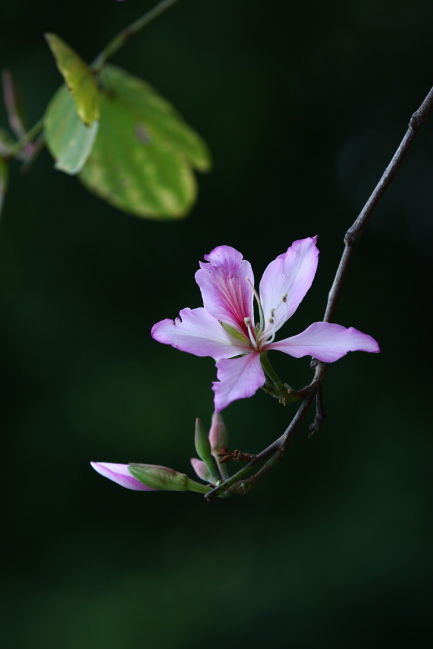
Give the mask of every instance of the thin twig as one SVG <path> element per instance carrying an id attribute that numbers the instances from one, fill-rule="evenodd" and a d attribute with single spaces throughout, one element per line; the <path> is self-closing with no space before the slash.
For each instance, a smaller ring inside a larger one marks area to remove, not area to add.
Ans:
<path id="1" fill-rule="evenodd" d="M 433 108 L 433 87 L 420 107 L 412 116 L 406 134 L 392 159 L 359 215 L 344 237 L 345 248 L 330 291 L 324 318 L 324 322 L 333 322 L 344 283 L 353 254 L 364 228 L 377 204 L 394 179 L 413 141 L 421 128 L 427 120 Z"/>
<path id="2" fill-rule="evenodd" d="M 332 322 L 340 299 L 344 283 L 353 254 L 364 228 L 377 204 L 394 179 L 413 141 L 421 128 L 427 120 L 433 108 L 433 87 L 420 107 L 412 116 L 406 133 L 395 154 L 359 215 L 344 237 L 345 247 L 329 294 L 324 318 L 324 322 Z M 259 472 L 242 482 L 243 477 L 257 464 L 275 454 L 272 465 L 280 458 L 290 444 L 299 425 L 305 416 L 312 402 L 319 393 L 326 371 L 326 364 L 313 359 L 312 363 L 315 368 L 315 374 L 312 382 L 297 393 L 304 397 L 301 405 L 283 435 L 251 460 L 246 466 L 234 475 L 206 494 L 205 498 L 210 501 L 225 492 L 230 494 L 230 488 L 239 483 L 238 491 L 234 488 L 234 493 L 245 493 L 260 480 L 264 477 L 270 467 L 270 461 Z M 316 417 L 310 429 L 315 433 L 322 422 L 325 415 L 321 399 L 318 395 Z"/>
<path id="3" fill-rule="evenodd" d="M 323 396 L 322 391 L 324 387 L 320 386 L 316 394 L 316 413 L 313 422 L 309 427 L 310 431 L 308 438 L 311 438 L 320 428 L 326 416 L 326 413 L 323 402 Z"/>
<path id="4" fill-rule="evenodd" d="M 12 159 L 17 157 L 27 146 L 41 131 L 44 125 L 44 117 L 42 117 L 21 139 L 3 152 L 3 150 L 1 154 L 3 158 L 8 159 Z"/>
<path id="5" fill-rule="evenodd" d="M 150 10 L 116 35 L 105 47 L 93 62 L 91 66 L 94 71 L 98 72 L 107 60 L 114 54 L 134 35 L 166 10 L 180 0 L 163 0 Z"/>

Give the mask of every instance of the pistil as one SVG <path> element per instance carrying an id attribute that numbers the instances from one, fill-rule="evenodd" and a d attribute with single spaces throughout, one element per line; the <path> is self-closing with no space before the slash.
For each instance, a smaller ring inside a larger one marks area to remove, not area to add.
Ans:
<path id="1" fill-rule="evenodd" d="M 259 326 L 260 331 L 264 331 L 264 314 L 262 304 L 259 296 L 257 292 L 250 279 L 246 278 L 252 289 L 258 305 L 259 313 L 259 317 L 260 321 Z"/>
<path id="2" fill-rule="evenodd" d="M 251 343 L 255 350 L 256 348 L 257 350 L 257 342 L 251 326 L 251 320 L 249 317 L 245 317 L 244 320 L 245 325 L 246 325 L 249 336 Z"/>

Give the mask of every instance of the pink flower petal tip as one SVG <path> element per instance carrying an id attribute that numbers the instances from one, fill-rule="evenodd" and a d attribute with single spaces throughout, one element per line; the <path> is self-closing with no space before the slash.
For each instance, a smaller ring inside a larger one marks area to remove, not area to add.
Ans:
<path id="1" fill-rule="evenodd" d="M 91 466 L 100 474 L 105 477 L 128 489 L 140 491 L 155 491 L 151 489 L 143 484 L 129 473 L 128 465 L 122 464 L 99 462 L 90 462 Z"/>

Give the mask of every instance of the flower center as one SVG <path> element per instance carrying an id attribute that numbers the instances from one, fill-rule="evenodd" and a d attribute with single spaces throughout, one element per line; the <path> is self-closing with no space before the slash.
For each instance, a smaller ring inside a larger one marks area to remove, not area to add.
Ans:
<path id="1" fill-rule="evenodd" d="M 258 305 L 260 321 L 254 328 L 249 317 L 243 319 L 246 326 L 251 343 L 254 349 L 259 350 L 263 349 L 265 346 L 273 342 L 275 338 L 276 328 L 276 314 L 285 304 L 287 310 L 287 293 L 285 293 L 281 296 L 281 300 L 275 307 L 270 309 L 269 317 L 265 318 L 263 307 L 260 297 L 248 277 L 247 280 L 251 286 Z"/>

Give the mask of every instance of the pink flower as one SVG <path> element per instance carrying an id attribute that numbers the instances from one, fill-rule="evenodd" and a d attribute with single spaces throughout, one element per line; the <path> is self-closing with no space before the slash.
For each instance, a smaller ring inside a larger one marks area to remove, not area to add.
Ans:
<path id="1" fill-rule="evenodd" d="M 251 266 L 238 251 L 229 246 L 220 246 L 204 257 L 208 263 L 201 263 L 195 277 L 201 291 L 204 307 L 194 309 L 184 308 L 175 321 L 167 319 L 154 325 L 151 334 L 158 341 L 201 357 L 210 356 L 216 360 L 218 382 L 213 383 L 215 410 L 219 412 L 235 400 L 252 396 L 264 384 L 266 379 L 261 363 L 260 355 L 270 350 L 278 350 L 297 358 L 309 355 L 327 363 L 336 361 L 350 351 L 380 352 L 378 344 L 372 337 L 352 328 L 347 328 L 333 323 L 315 322 L 298 335 L 275 342 L 275 334 L 294 313 L 310 287 L 316 272 L 318 260 L 317 237 L 295 241 L 286 251 L 267 266 L 260 283 L 258 296 L 254 289 L 254 278 Z M 258 302 L 260 322 L 256 324 L 254 318 L 253 303 L 254 295 Z"/>

